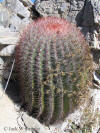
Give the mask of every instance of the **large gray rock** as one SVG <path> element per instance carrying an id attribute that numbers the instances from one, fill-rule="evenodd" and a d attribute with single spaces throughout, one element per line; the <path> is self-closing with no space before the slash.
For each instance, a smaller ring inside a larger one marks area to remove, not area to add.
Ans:
<path id="1" fill-rule="evenodd" d="M 9 28 L 7 28 L 1 27 L 0 30 L 0 45 L 9 45 L 14 44 L 14 46 L 17 42 L 19 37 L 19 32 L 11 32 Z"/>
<path id="2" fill-rule="evenodd" d="M 10 20 L 9 23 L 10 21 L 9 27 L 11 31 L 18 31 L 16 32 L 23 30 L 31 21 L 31 19 L 26 17 L 22 19 L 20 19 L 20 17 L 18 15 L 14 14 L 15 15 L 11 16 Z"/>
<path id="3" fill-rule="evenodd" d="M 91 2 L 93 9 L 94 19 L 95 27 L 94 40 L 94 46 L 98 49 L 100 50 L 100 0 L 91 0 Z"/>
<path id="4" fill-rule="evenodd" d="M 50 16 L 54 15 L 52 16 L 56 15 L 64 18 L 71 22 L 76 22 L 76 20 L 75 20 L 77 15 L 79 12 L 80 11 L 81 11 L 84 5 L 84 2 L 85 0 L 76 1 L 76 0 L 67 1 L 63 0 L 56 0 L 58 1 L 54 0 L 36 0 L 34 4 L 37 11 L 44 16 Z"/>
<path id="5" fill-rule="evenodd" d="M 9 11 L 5 8 L 2 7 L 2 5 L 0 5 L 0 25 L 3 26 L 8 26 L 9 24 L 8 25 L 8 20 L 9 20 L 11 15 L 10 15 Z"/>
<path id="6" fill-rule="evenodd" d="M 9 26 L 12 31 L 19 31 L 20 27 L 21 24 L 22 26 L 21 22 L 23 21 L 15 14 L 12 16 L 11 15 L 10 21 L 10 25 Z"/>
<path id="7" fill-rule="evenodd" d="M 32 6 L 32 3 L 28 1 L 26 3 L 25 0 L 19 0 L 21 1 L 17 0 L 4 0 L 0 5 L 0 25 L 1 25 L 5 27 L 9 27 L 12 31 L 21 31 L 25 26 L 26 28 L 26 25 L 31 21 L 30 14 L 31 16 L 31 12 L 29 11 Z M 27 4 L 25 7 L 25 3 Z M 25 21 L 26 19 L 27 21 L 27 22 Z M 28 6 L 29 5 L 31 6 Z"/>
<path id="8" fill-rule="evenodd" d="M 35 7 L 38 12 L 43 16 L 53 16 L 51 15 L 55 16 L 53 15 L 60 16 L 58 13 L 58 9 L 56 4 L 57 4 L 55 0 L 49 0 L 47 1 L 42 1 L 40 2 L 36 1 L 35 3 Z"/>
<path id="9" fill-rule="evenodd" d="M 28 17 L 26 18 L 30 17 L 30 13 L 24 5 L 18 0 L 16 0 L 15 4 L 16 2 L 16 7 L 14 11 L 17 13 L 15 14 L 17 14 L 21 17 L 23 18 Z"/>
<path id="10" fill-rule="evenodd" d="M 100 0 L 91 0 L 91 3 L 93 7 L 94 18 L 94 22 L 100 25 Z"/>
<path id="11" fill-rule="evenodd" d="M 0 54 L 0 56 L 8 56 L 8 57 L 14 54 L 15 49 L 16 45 L 9 45 L 1 49 Z"/>
<path id="12" fill-rule="evenodd" d="M 24 6 L 23 3 L 18 0 L 7 0 L 3 1 L 2 5 L 12 12 L 13 13 L 15 13 L 19 15 L 20 17 L 24 18 L 25 17 L 29 17 L 30 16 L 30 12 L 28 11 L 27 7 Z"/>

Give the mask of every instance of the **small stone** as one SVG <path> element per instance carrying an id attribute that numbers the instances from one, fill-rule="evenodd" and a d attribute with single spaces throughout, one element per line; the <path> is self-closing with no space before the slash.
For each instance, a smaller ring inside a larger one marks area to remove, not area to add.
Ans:
<path id="1" fill-rule="evenodd" d="M 0 56 L 12 56 L 10 55 L 14 54 L 14 52 L 16 45 L 10 45 L 8 46 L 3 48 L 0 52 Z"/>
<path id="2" fill-rule="evenodd" d="M 31 117 L 24 113 L 23 114 L 23 119 L 27 127 L 28 127 L 27 130 L 30 129 L 32 133 L 32 130 L 34 132 L 35 131 L 39 133 L 52 133 L 50 131 L 46 129 L 46 127 L 41 124 L 35 119 Z"/>
<path id="3" fill-rule="evenodd" d="M 60 8 L 62 12 L 65 12 L 66 11 L 67 3 L 62 3 L 61 8 Z"/>
<path id="4" fill-rule="evenodd" d="M 0 44 L 3 45 L 9 45 L 14 44 L 15 46 L 17 42 L 19 37 L 19 32 L 12 32 L 7 28 L 4 28 L 0 29 Z"/>
<path id="5" fill-rule="evenodd" d="M 13 17 L 10 18 L 10 26 L 9 26 L 11 30 L 12 26 L 15 31 L 16 28 L 16 31 L 19 31 L 19 25 L 21 25 L 21 18 L 19 17 L 15 14 L 11 16 Z"/>
<path id="6" fill-rule="evenodd" d="M 16 0 L 16 6 L 15 11 L 17 14 L 18 15 L 22 18 L 28 17 L 26 18 L 30 17 L 30 13 L 26 7 L 18 0 Z"/>
<path id="7" fill-rule="evenodd" d="M 100 89 L 100 75 L 98 73 L 94 72 L 93 74 L 94 80 L 97 82 L 93 84 L 95 85 L 94 86 Z"/>

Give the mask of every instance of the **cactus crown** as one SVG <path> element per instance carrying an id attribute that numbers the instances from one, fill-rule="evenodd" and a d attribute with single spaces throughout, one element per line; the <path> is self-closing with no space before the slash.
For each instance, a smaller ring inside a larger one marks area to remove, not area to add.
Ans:
<path id="1" fill-rule="evenodd" d="M 26 28 L 23 33 L 20 39 L 16 48 L 16 65 L 18 72 L 19 79 L 21 90 L 21 95 L 23 102 L 26 106 L 26 110 L 34 117 L 47 124 L 51 123 L 55 121 L 63 118 L 69 113 L 78 105 L 80 101 L 85 98 L 86 94 L 88 91 L 88 85 L 90 85 L 92 78 L 92 60 L 89 49 L 82 35 L 78 29 L 73 25 L 62 19 L 54 17 L 45 17 L 47 18 L 42 18 L 35 21 Z"/>

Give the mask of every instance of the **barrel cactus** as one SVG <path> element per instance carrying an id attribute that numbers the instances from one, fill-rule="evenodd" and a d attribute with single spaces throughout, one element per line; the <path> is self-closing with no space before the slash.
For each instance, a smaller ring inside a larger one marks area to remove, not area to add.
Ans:
<path id="1" fill-rule="evenodd" d="M 75 25 L 70 23 L 63 19 L 55 17 L 44 17 L 46 18 L 41 18 L 28 25 L 22 34 L 17 45 L 15 55 L 17 72 L 18 74 L 18 79 L 20 84 L 21 98 L 26 109 L 29 114 L 38 119 L 41 123 L 49 124 L 62 119 L 70 113 L 85 99 L 88 94 L 88 88 L 91 84 L 93 67 L 92 69 L 92 58 L 90 54 L 90 51 L 82 35 Z"/>

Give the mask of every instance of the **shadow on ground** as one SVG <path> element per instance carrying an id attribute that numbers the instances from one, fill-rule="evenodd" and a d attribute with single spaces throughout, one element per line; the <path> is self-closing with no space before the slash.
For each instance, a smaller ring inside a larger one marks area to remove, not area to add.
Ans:
<path id="1" fill-rule="evenodd" d="M 18 81 L 16 75 L 15 65 L 14 67 L 9 81 L 5 92 L 8 96 L 14 103 L 21 104 L 20 93 L 20 91 Z M 5 89 L 9 75 L 11 70 L 12 65 L 13 61 L 12 63 L 11 59 L 7 59 L 7 57 L 2 59 L 4 60 L 4 63 L 3 78 L 2 81 L 3 89 Z M 7 64 L 6 61 L 6 60 L 8 60 Z"/>

